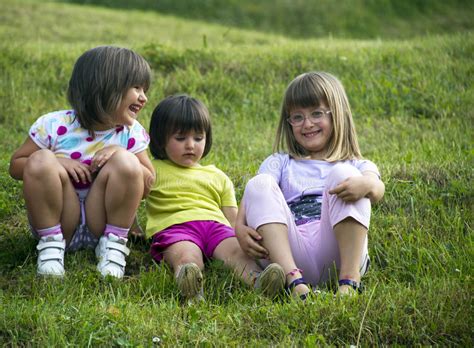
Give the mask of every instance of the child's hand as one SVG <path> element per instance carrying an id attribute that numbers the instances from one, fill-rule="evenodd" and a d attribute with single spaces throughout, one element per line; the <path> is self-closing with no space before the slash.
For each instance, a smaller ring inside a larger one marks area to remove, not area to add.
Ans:
<path id="1" fill-rule="evenodd" d="M 247 255 L 255 259 L 262 259 L 267 258 L 269 254 L 267 250 L 261 245 L 262 238 L 258 232 L 251 228 L 245 225 L 237 223 L 235 229 L 237 238 L 241 247 Z"/>
<path id="2" fill-rule="evenodd" d="M 90 169 L 89 165 L 83 163 L 76 160 L 65 158 L 57 158 L 59 163 L 64 167 L 71 178 L 77 183 L 82 182 L 80 183 L 86 184 L 92 182 L 92 178 Z"/>
<path id="3" fill-rule="evenodd" d="M 111 146 L 109 146 L 97 151 L 91 161 L 91 172 L 93 173 L 100 170 L 106 163 L 111 157 L 120 147 L 115 145 Z"/>
<path id="4" fill-rule="evenodd" d="M 350 177 L 339 184 L 336 187 L 329 191 L 330 194 L 336 194 L 338 198 L 339 198 L 346 202 L 353 202 L 367 196 L 370 190 L 370 185 L 368 178 L 364 176 L 353 176 L 355 177 Z"/>

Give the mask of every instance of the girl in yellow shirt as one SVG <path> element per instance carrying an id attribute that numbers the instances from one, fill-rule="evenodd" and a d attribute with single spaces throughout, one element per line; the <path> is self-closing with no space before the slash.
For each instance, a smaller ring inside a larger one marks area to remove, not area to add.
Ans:
<path id="1" fill-rule="evenodd" d="M 278 264 L 271 264 L 262 271 L 252 258 L 246 255 L 238 244 L 233 227 L 237 216 L 237 205 L 232 182 L 224 173 L 212 165 L 203 166 L 199 164 L 200 159 L 209 153 L 212 143 L 212 133 L 209 112 L 202 102 L 186 95 L 175 95 L 167 98 L 160 102 L 153 112 L 150 127 L 150 149 L 154 158 L 152 164 L 158 174 L 147 199 L 147 236 L 152 237 L 151 255 L 158 263 L 163 259 L 173 268 L 180 292 L 187 299 L 199 299 L 203 297 L 202 290 L 204 258 L 215 258 L 221 260 L 247 283 L 253 284 L 264 293 L 273 297 L 283 289 L 285 280 L 283 269 Z"/>

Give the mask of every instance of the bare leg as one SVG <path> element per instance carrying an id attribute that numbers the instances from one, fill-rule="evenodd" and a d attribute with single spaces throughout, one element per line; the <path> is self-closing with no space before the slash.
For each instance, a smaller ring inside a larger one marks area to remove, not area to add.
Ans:
<path id="1" fill-rule="evenodd" d="M 270 260 L 281 265 L 287 277 L 286 278 L 287 284 L 290 284 L 294 280 L 303 276 L 299 271 L 294 271 L 297 267 L 291 252 L 288 236 L 288 229 L 286 225 L 277 223 L 271 223 L 260 226 L 257 230 L 263 238 L 262 241 L 263 246 L 268 250 Z M 300 284 L 295 287 L 293 291 L 296 295 L 302 295 L 309 292 L 309 288 L 305 284 Z M 289 273 L 293 271 L 293 275 Z"/>
<path id="2" fill-rule="evenodd" d="M 137 157 L 124 149 L 118 149 L 110 158 L 98 174 L 90 189 L 85 202 L 86 214 L 86 222 L 89 229 L 95 236 L 100 237 L 96 250 L 96 255 L 99 261 L 97 268 L 104 277 L 109 275 L 118 278 L 122 278 L 125 272 L 126 258 L 130 251 L 126 246 L 127 237 L 143 194 L 143 176 L 140 163 Z M 104 235 L 106 224 L 109 225 L 108 234 Z"/>
<path id="3" fill-rule="evenodd" d="M 359 267 L 360 269 L 360 262 L 366 237 L 367 237 L 367 229 L 352 218 L 348 217 L 334 226 L 334 232 L 338 243 L 340 254 L 340 264 L 339 279 L 348 279 L 360 282 L 361 277 Z M 351 288 L 347 285 L 341 285 L 338 291 L 342 294 L 348 293 Z"/>
<path id="4" fill-rule="evenodd" d="M 240 277 L 241 277 L 244 282 L 250 285 L 253 285 L 255 280 L 256 271 L 261 271 L 260 267 L 256 264 L 254 260 L 244 253 L 239 244 L 236 238 L 232 237 L 223 240 L 215 249 L 213 255 L 214 258 L 224 261 L 225 265 L 233 269 L 235 274 Z"/>
<path id="5" fill-rule="evenodd" d="M 86 208 L 87 224 L 92 233 L 97 236 L 102 236 L 106 224 L 110 224 L 122 228 L 130 228 L 134 219 L 141 199 L 143 194 L 143 182 L 141 166 L 137 157 L 133 154 L 125 150 L 118 150 L 113 155 L 99 173 L 91 188 L 86 200 Z"/>
<path id="6" fill-rule="evenodd" d="M 176 277 L 181 266 L 187 263 L 194 263 L 202 270 L 204 270 L 204 265 L 202 253 L 200 248 L 195 244 L 191 242 L 187 241 L 181 241 L 173 244 L 166 249 L 163 254 L 165 260 L 172 268 Z"/>
<path id="7" fill-rule="evenodd" d="M 24 183 L 23 187 L 25 202 L 32 225 L 36 229 L 41 229 L 50 227 L 61 224 L 64 237 L 67 243 L 70 241 L 80 218 L 80 208 L 79 201 L 72 184 L 66 171 L 57 160 L 54 154 L 48 150 L 39 150 L 32 154 L 29 158 L 24 169 L 23 179 Z"/>
<path id="8" fill-rule="evenodd" d="M 201 272 L 204 268 L 203 257 L 200 248 L 194 243 L 187 241 L 182 241 L 171 245 L 164 251 L 164 259 L 173 269 L 179 290 L 184 297 L 190 300 L 199 300 L 203 298 L 202 295 L 203 277 Z"/>

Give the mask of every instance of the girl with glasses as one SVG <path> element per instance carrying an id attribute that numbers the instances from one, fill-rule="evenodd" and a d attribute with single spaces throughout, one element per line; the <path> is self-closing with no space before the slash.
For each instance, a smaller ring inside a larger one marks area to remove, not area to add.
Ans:
<path id="1" fill-rule="evenodd" d="M 290 83 L 284 96 L 274 147 L 275 154 L 268 157 L 261 165 L 257 176 L 251 179 L 246 186 L 236 225 L 237 236 L 244 251 L 252 257 L 280 265 L 286 277 L 286 289 L 292 295 L 305 299 L 310 291 L 309 285 L 316 286 L 337 277 L 339 294 L 351 294 L 361 290 L 361 277 L 367 270 L 369 264 L 368 249 L 368 233 L 372 203 L 379 201 L 383 196 L 385 188 L 376 165 L 361 156 L 349 102 L 341 82 L 331 74 L 323 72 L 308 72 L 297 77 Z"/>

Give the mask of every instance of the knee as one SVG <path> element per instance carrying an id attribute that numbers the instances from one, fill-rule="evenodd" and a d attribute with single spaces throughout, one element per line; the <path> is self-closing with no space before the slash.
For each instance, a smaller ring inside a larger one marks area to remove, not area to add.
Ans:
<path id="1" fill-rule="evenodd" d="M 188 263 L 194 262 L 195 264 L 195 258 L 192 257 L 192 256 L 184 254 L 181 254 L 180 257 L 178 257 L 176 264 L 178 265 L 182 265 Z"/>
<path id="2" fill-rule="evenodd" d="M 201 258 L 197 255 L 190 253 L 192 254 L 181 254 L 176 263 L 177 266 L 186 264 L 190 263 L 194 263 L 195 264 L 201 269 L 203 269 L 203 263 Z"/>
<path id="3" fill-rule="evenodd" d="M 345 163 L 338 163 L 331 169 L 326 179 L 326 187 L 329 189 L 335 187 L 343 181 L 350 177 L 358 176 L 362 175 L 360 171 L 355 167 L 349 164 Z"/>
<path id="4" fill-rule="evenodd" d="M 56 158 L 53 152 L 47 149 L 43 149 L 35 152 L 30 155 L 27 160 L 24 169 L 24 176 L 31 178 L 37 178 L 41 179 L 52 174 L 56 174 L 62 170 L 67 177 L 67 174 L 63 167 L 57 165 L 58 163 Z"/>
<path id="5" fill-rule="evenodd" d="M 227 261 L 236 260 L 242 259 L 247 257 L 246 256 L 245 254 L 238 243 L 233 244 L 232 247 L 231 247 L 227 249 L 225 254 L 224 261 L 229 262 Z"/>
<path id="6" fill-rule="evenodd" d="M 124 178 L 124 180 L 142 180 L 142 176 L 143 174 L 140 163 L 137 157 L 132 153 L 124 149 L 119 149 L 114 153 L 108 161 L 104 168 L 111 172 Z"/>
<path id="7" fill-rule="evenodd" d="M 267 174 L 259 174 L 254 177 L 250 179 L 246 186 L 246 191 L 253 192 L 261 193 L 262 191 L 266 191 L 278 186 L 275 180 L 271 175 Z"/>

